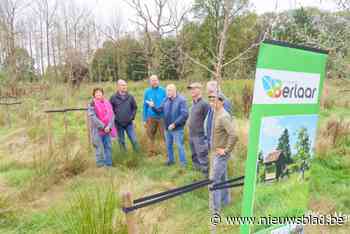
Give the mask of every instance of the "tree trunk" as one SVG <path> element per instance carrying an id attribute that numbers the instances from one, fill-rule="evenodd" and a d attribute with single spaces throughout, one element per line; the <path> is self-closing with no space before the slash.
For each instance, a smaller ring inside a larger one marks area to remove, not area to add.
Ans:
<path id="1" fill-rule="evenodd" d="M 43 38 L 43 23 L 41 19 L 40 20 L 40 59 L 41 69 L 41 73 L 43 76 L 45 71 L 44 64 L 44 59 Z"/>

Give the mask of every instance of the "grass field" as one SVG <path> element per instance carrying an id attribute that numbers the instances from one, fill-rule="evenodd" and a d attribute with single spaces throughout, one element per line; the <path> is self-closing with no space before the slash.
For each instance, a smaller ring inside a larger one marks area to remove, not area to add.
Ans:
<path id="1" fill-rule="evenodd" d="M 1 108 L 0 117 L 0 233 L 74 233 L 78 234 L 93 233 L 126 233 L 125 217 L 121 210 L 120 192 L 130 191 L 135 198 L 187 184 L 203 178 L 201 174 L 192 170 L 190 165 L 186 170 L 178 166 L 170 167 L 164 166 L 165 154 L 150 158 L 143 153 L 147 143 L 141 119 L 143 91 L 147 86 L 146 82 L 129 83 L 129 90 L 136 98 L 139 107 L 136 122 L 137 135 L 142 147 L 141 153 L 137 155 L 131 153 L 126 155 L 119 152 L 117 144 L 113 145 L 114 166 L 111 170 L 95 167 L 94 154 L 89 152 L 86 124 L 86 115 L 82 112 L 67 113 L 68 130 L 65 137 L 63 114 L 52 115 L 52 128 L 47 130 L 47 116 L 43 110 L 67 107 L 85 107 L 90 98 L 92 89 L 97 84 L 83 84 L 79 90 L 74 91 L 62 84 L 52 85 L 47 91 L 25 96 L 21 106 L 11 107 L 12 128 L 9 128 L 5 110 Z M 327 81 L 322 105 L 315 159 L 309 177 L 310 181 L 309 199 L 303 195 L 291 198 L 292 203 L 307 203 L 310 210 L 327 214 L 337 212 L 350 214 L 350 96 L 350 92 L 341 92 L 350 88 L 350 83 L 343 81 Z M 141 233 L 209 233 L 208 191 L 205 187 L 194 192 L 136 211 Z M 247 110 L 250 106 L 245 104 L 252 92 L 252 80 L 225 81 L 222 85 L 224 92 L 233 102 L 239 137 L 239 142 L 229 163 L 229 177 L 243 176 L 246 156 L 248 128 Z M 242 198 L 242 188 L 235 188 L 232 192 L 232 205 L 223 210 L 226 215 L 240 215 Z M 329 226 L 309 227 L 307 233 L 348 233 L 350 222 L 342 226 Z M 217 233 L 239 233 L 239 227 L 219 225 Z M 116 86 L 110 82 L 101 84 L 108 97 L 114 92 Z M 288 215 L 277 202 L 270 213 L 280 215 Z M 53 150 L 49 155 L 47 143 L 48 131 L 53 135 Z M 179 90 L 189 98 L 189 94 L 185 89 L 187 82 L 175 82 Z M 265 188 L 271 202 L 277 199 L 273 197 L 275 185 Z M 186 158 L 190 159 L 188 139 L 186 134 Z M 289 190 L 287 184 L 279 188 L 288 196 Z M 171 82 L 164 80 L 163 86 Z M 160 148 L 164 150 L 164 144 L 160 143 Z"/>

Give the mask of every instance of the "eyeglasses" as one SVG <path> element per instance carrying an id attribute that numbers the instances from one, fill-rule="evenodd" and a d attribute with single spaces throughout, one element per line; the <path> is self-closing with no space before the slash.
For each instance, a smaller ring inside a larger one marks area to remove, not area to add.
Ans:
<path id="1" fill-rule="evenodd" d="M 208 96 L 208 99 L 216 99 L 216 96 Z"/>

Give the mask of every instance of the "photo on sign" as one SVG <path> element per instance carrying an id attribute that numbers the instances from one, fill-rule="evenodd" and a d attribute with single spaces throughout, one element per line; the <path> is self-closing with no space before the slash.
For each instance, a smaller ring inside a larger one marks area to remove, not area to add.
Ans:
<path id="1" fill-rule="evenodd" d="M 254 207 L 255 216 L 260 217 L 265 217 L 269 215 L 273 217 L 297 217 L 301 216 L 307 211 L 308 199 L 308 183 L 310 176 L 311 161 L 314 156 L 314 149 L 318 116 L 316 115 L 289 115 L 287 116 L 280 116 L 266 117 L 262 119 L 260 133 L 257 160 L 257 168 L 256 187 Z M 268 228 L 269 226 L 260 225 L 254 227 L 256 231 L 264 228 Z"/>

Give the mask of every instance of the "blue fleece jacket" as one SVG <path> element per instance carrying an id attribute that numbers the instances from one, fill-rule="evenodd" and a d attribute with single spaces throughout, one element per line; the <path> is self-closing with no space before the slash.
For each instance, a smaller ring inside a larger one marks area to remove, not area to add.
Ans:
<path id="1" fill-rule="evenodd" d="M 166 92 L 164 88 L 160 87 L 155 87 L 157 88 L 150 87 L 145 90 L 144 95 L 143 114 L 143 121 L 145 122 L 150 118 L 154 118 L 158 119 L 162 118 L 163 115 L 154 111 L 152 108 L 150 108 L 146 102 L 147 101 L 152 101 L 155 103 L 155 107 L 157 108 L 161 106 L 161 105 L 164 101 L 166 97 Z"/>
<path id="2" fill-rule="evenodd" d="M 175 130 L 183 129 L 189 115 L 188 108 L 186 103 L 186 99 L 182 96 L 181 95 L 177 95 L 174 99 L 168 98 L 166 98 L 162 105 L 159 108 L 155 107 L 152 108 L 155 112 L 164 114 L 164 121 L 166 129 L 172 124 L 174 123 L 175 125 Z"/>

